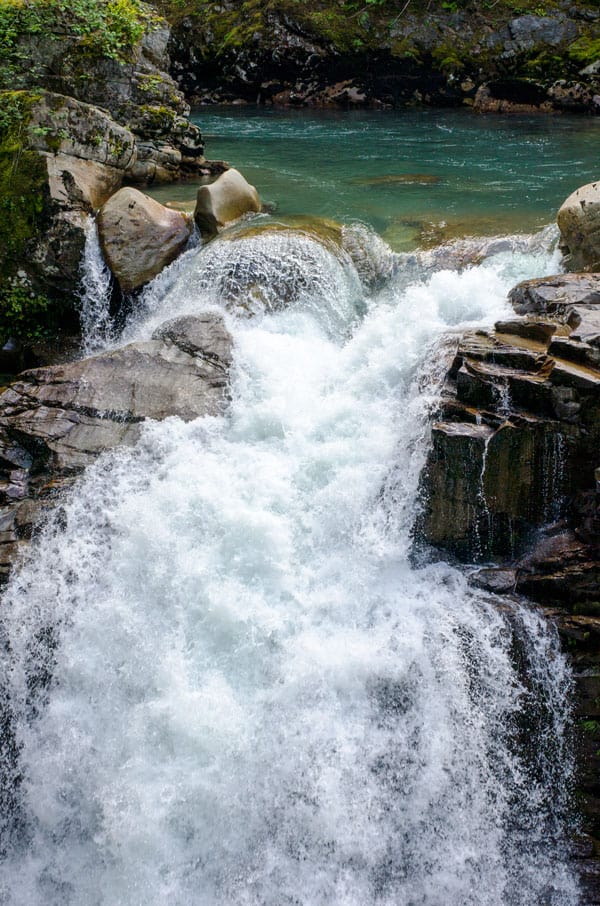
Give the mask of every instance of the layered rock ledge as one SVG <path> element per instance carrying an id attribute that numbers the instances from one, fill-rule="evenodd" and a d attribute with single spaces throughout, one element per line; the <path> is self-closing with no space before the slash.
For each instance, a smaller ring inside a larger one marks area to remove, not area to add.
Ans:
<path id="1" fill-rule="evenodd" d="M 595 861 L 600 848 L 600 621 L 600 274 L 563 274 L 521 283 L 509 293 L 516 317 L 496 323 L 494 329 L 469 333 L 461 337 L 444 385 L 440 409 L 432 428 L 432 446 L 421 479 L 422 510 L 415 532 L 416 538 L 468 564 L 487 564 L 471 573 L 473 583 L 496 592 L 528 597 L 542 604 L 556 624 L 575 671 L 576 756 L 578 768 L 578 798 L 587 837 L 580 848 L 585 904 L 600 903 L 599 864 Z"/>

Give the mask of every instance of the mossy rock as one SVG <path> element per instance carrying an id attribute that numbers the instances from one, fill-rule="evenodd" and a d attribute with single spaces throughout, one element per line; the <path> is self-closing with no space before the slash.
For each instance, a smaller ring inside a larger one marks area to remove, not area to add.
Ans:
<path id="1" fill-rule="evenodd" d="M 0 344 L 11 336 L 26 342 L 53 332 L 66 320 L 70 330 L 76 320 L 75 307 L 81 257 L 85 239 L 86 216 L 120 185 L 123 173 L 134 153 L 134 138 L 128 131 L 114 123 L 103 111 L 70 98 L 45 92 L 0 92 Z"/>
<path id="2" fill-rule="evenodd" d="M 19 261 L 27 255 L 28 249 L 42 231 L 49 203 L 47 184 L 47 168 L 44 160 L 37 151 L 30 150 L 27 146 L 28 139 L 27 130 L 35 103 L 39 100 L 41 95 L 23 92 L 0 92 L 0 275 L 4 281 L 16 271 Z"/>

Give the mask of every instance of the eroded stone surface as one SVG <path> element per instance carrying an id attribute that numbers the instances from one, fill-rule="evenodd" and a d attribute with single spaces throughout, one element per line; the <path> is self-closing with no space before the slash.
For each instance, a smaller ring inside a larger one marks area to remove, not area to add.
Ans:
<path id="1" fill-rule="evenodd" d="M 422 483 L 425 506 L 418 530 L 430 542 L 468 560 L 515 557 L 526 550 L 535 531 L 565 512 L 574 495 L 594 487 L 600 437 L 600 342 L 600 276 L 584 274 L 555 276 L 523 283 L 510 292 L 511 302 L 522 318 L 497 323 L 495 330 L 468 334 L 461 338 L 447 379 L 440 418 L 433 427 L 433 443 Z M 486 443 L 473 442 L 487 431 Z"/>
<path id="2" fill-rule="evenodd" d="M 232 341 L 219 314 L 180 318 L 163 324 L 149 341 L 134 343 L 116 350 L 64 365 L 36 369 L 24 373 L 0 395 L 0 577 L 7 575 L 16 556 L 42 514 L 55 503 L 60 493 L 90 463 L 101 453 L 118 445 L 131 445 L 138 440 L 143 420 L 177 416 L 185 420 L 222 413 L 227 402 L 229 369 L 232 359 Z"/>
<path id="3" fill-rule="evenodd" d="M 224 225 L 237 219 L 246 213 L 251 212 L 257 213 L 261 211 L 261 203 L 256 188 L 248 183 L 239 171 L 232 168 L 223 173 L 210 185 L 202 186 L 198 189 L 196 207 L 194 213 L 194 219 L 202 235 L 207 238 L 215 236 Z"/>

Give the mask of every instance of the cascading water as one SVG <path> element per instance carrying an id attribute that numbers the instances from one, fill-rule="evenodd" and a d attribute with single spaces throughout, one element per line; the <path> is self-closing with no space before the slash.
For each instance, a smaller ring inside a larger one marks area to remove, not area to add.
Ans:
<path id="1" fill-rule="evenodd" d="M 281 293 L 302 286 L 286 308 L 249 317 L 226 314 L 236 345 L 231 405 L 226 417 L 149 424 L 137 448 L 106 455 L 90 468 L 60 512 L 47 524 L 29 560 L 13 578 L 3 601 L 4 667 L 13 749 L 20 753 L 5 781 L 13 794 L 4 839 L 0 902 L 16 906 L 334 906 L 575 906 L 579 900 L 565 845 L 569 758 L 564 733 L 569 676 L 552 633 L 537 616 L 469 588 L 462 574 L 445 563 L 412 566 L 409 558 L 417 485 L 427 445 L 427 416 L 444 370 L 444 334 L 457 326 L 506 314 L 505 293 L 516 280 L 549 266 L 527 254 L 505 254 L 461 273 L 443 272 L 405 288 L 399 273 L 365 300 L 351 260 L 306 239 L 289 237 L 285 264 L 273 254 L 273 238 L 265 235 L 237 248 L 218 241 L 183 258 L 150 289 L 128 336 L 146 336 L 156 322 L 231 301 L 223 289 L 236 261 L 239 303 L 276 283 Z"/>
<path id="2" fill-rule="evenodd" d="M 82 337 L 82 348 L 85 356 L 98 351 L 116 338 L 115 328 L 110 313 L 110 306 L 112 290 L 112 277 L 101 250 L 95 218 L 89 217 L 86 228 L 86 237 L 81 272 L 81 291 L 80 318 Z"/>

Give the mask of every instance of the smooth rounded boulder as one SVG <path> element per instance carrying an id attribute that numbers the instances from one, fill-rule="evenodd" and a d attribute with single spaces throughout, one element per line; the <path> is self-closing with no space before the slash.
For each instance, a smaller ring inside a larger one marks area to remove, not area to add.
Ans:
<path id="1" fill-rule="evenodd" d="M 564 263 L 567 269 L 573 272 L 583 271 L 588 272 L 600 272 L 600 180 L 579 188 L 568 197 L 559 210 L 557 217 L 557 221 L 561 235 L 560 247 L 565 255 Z"/>
<path id="2" fill-rule="evenodd" d="M 101 246 L 107 263 L 123 292 L 132 292 L 151 280 L 183 251 L 191 234 L 192 226 L 190 220 L 181 213 L 168 208 L 134 188 L 122 188 L 103 205 L 98 215 L 98 230 Z"/>
<path id="3" fill-rule="evenodd" d="M 258 193 L 255 187 L 249 184 L 240 172 L 232 168 L 222 173 L 213 183 L 199 188 L 194 216 L 195 221 L 202 236 L 207 239 L 215 236 L 224 225 L 238 219 L 246 213 L 251 212 L 259 213 L 262 207 Z"/>

